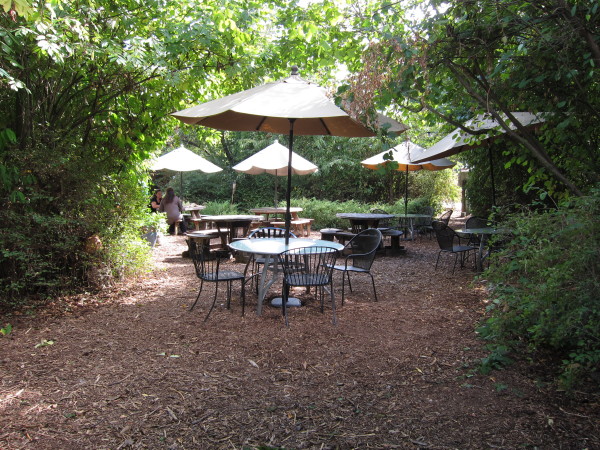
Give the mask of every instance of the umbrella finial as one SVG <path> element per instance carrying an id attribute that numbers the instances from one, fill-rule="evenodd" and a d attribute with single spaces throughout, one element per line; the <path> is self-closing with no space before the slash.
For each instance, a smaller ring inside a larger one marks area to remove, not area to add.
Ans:
<path id="1" fill-rule="evenodd" d="M 297 65 L 293 65 L 291 68 L 291 76 L 297 76 L 299 75 L 298 71 L 298 67 Z"/>

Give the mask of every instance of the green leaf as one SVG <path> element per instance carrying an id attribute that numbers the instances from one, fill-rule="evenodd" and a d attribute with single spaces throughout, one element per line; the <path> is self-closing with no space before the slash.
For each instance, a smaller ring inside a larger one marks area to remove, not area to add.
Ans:
<path id="1" fill-rule="evenodd" d="M 49 340 L 43 339 L 41 342 L 35 345 L 35 348 L 40 348 L 48 346 L 54 345 L 55 342 L 53 340 Z"/>
<path id="2" fill-rule="evenodd" d="M 12 331 L 12 326 L 9 322 L 5 327 L 1 328 L 0 329 L 0 334 L 4 336 L 5 336 L 11 333 Z"/>

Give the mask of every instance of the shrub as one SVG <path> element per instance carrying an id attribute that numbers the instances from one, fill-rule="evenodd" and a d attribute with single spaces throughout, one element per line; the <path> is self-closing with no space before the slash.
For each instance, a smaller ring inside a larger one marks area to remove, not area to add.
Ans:
<path id="1" fill-rule="evenodd" d="M 491 315 L 480 329 L 483 336 L 497 346 L 507 346 L 516 351 L 549 351 L 558 358 L 561 382 L 568 388 L 573 387 L 591 373 L 600 370 L 600 304 L 598 300 L 600 264 L 600 190 L 595 190 L 592 196 L 572 200 L 555 210 L 538 212 L 531 210 L 509 216 L 503 225 L 515 231 L 513 239 L 494 257 L 496 264 L 492 264 L 485 274 L 492 287 L 490 309 Z"/>

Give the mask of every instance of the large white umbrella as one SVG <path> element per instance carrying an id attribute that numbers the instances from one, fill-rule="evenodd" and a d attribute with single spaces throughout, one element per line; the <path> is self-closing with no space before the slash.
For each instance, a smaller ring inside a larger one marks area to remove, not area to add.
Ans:
<path id="1" fill-rule="evenodd" d="M 291 76 L 282 80 L 269 83 L 173 113 L 172 115 L 187 124 L 196 124 L 222 130 L 239 131 L 261 131 L 289 135 L 289 161 L 292 160 L 294 134 L 305 135 L 327 135 L 353 137 L 367 137 L 376 135 L 335 105 L 327 95 L 324 89 L 299 77 L 297 67 L 293 65 Z M 290 229 L 291 216 L 289 211 L 290 205 L 292 164 L 288 164 L 288 173 L 286 199 L 286 231 Z"/>
<path id="2" fill-rule="evenodd" d="M 450 156 L 460 152 L 482 146 L 506 131 L 490 114 L 482 114 L 466 122 L 464 126 L 476 132 L 484 130 L 490 131 L 482 135 L 478 135 L 467 133 L 460 128 L 458 128 L 443 138 L 416 158 L 414 162 L 420 162 Z M 512 116 L 524 127 L 532 126 L 544 122 L 543 114 L 540 113 L 536 114 L 528 112 L 511 112 Z M 488 154 L 490 162 L 490 174 L 492 186 L 492 204 L 496 205 L 495 196 L 495 187 L 492 156 L 491 152 L 488 147 Z M 506 116 L 502 114 L 502 119 L 508 124 L 510 129 L 514 130 L 517 128 L 515 124 L 507 120 Z"/>
<path id="3" fill-rule="evenodd" d="M 425 149 L 408 140 L 386 151 L 380 153 L 364 160 L 360 163 L 365 167 L 374 170 L 394 163 L 398 164 L 395 170 L 404 172 L 406 173 L 405 188 L 405 213 L 407 212 L 408 194 L 408 171 L 426 170 L 433 171 L 442 170 L 453 167 L 455 163 L 445 158 L 429 161 L 419 163 L 415 162 L 425 151 Z"/>
<path id="4" fill-rule="evenodd" d="M 234 166 L 234 170 L 240 172 L 254 175 L 266 173 L 277 176 L 287 176 L 288 172 L 288 165 L 292 166 L 292 174 L 297 175 L 307 175 L 318 171 L 318 167 L 311 162 L 294 152 L 292 152 L 291 165 L 289 158 L 289 149 L 281 145 L 277 140 L 272 144 Z M 275 182 L 275 206 L 277 206 L 278 199 L 277 194 L 277 177 Z"/>
<path id="5" fill-rule="evenodd" d="M 151 169 L 153 171 L 166 169 L 178 172 L 180 172 L 180 189 L 183 190 L 183 184 L 182 180 L 183 176 L 182 172 L 199 170 L 205 173 L 213 173 L 222 171 L 222 169 L 209 161 L 182 146 L 180 146 L 174 150 L 157 158 L 151 165 Z M 183 196 L 183 192 L 179 193 Z"/>

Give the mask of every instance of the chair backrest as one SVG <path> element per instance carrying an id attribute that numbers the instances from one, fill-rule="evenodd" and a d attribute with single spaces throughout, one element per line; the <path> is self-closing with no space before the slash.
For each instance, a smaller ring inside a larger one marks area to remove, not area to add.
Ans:
<path id="1" fill-rule="evenodd" d="M 314 246 L 288 250 L 280 254 L 279 257 L 282 263 L 284 275 L 287 283 L 293 286 L 323 286 L 331 283 L 333 268 L 338 252 L 337 250 L 331 247 Z"/>
<path id="2" fill-rule="evenodd" d="M 431 224 L 432 227 L 434 231 L 439 230 L 441 230 L 447 228 L 448 226 L 445 222 L 437 220 L 433 220 Z"/>
<path id="3" fill-rule="evenodd" d="M 454 210 L 450 209 L 442 213 L 438 219 L 440 221 L 445 222 L 446 225 L 448 225 L 450 218 Z"/>
<path id="4" fill-rule="evenodd" d="M 388 228 L 391 226 L 390 221 L 389 219 L 379 219 L 378 224 L 379 228 Z M 390 214 L 383 209 L 379 209 L 375 208 L 371 210 L 371 213 L 376 214 Z"/>
<path id="5" fill-rule="evenodd" d="M 218 272 L 222 255 L 217 252 L 213 252 L 209 255 L 206 255 L 203 251 L 202 247 L 198 245 L 195 241 L 188 239 L 187 242 L 190 256 L 194 264 L 197 277 L 204 280 L 211 281 L 216 280 L 216 275 Z"/>
<path id="6" fill-rule="evenodd" d="M 285 235 L 286 230 L 284 228 L 270 227 L 262 227 L 254 230 L 249 234 L 248 238 L 284 238 L 286 234 Z M 290 231 L 289 233 L 289 237 L 296 238 L 295 234 Z"/>
<path id="7" fill-rule="evenodd" d="M 454 245 L 454 240 L 456 237 L 456 233 L 449 227 L 441 221 L 433 221 L 433 226 L 440 249 L 448 251 L 453 251 Z"/>
<path id="8" fill-rule="evenodd" d="M 379 230 L 370 228 L 361 232 L 351 239 L 346 246 L 346 249 L 351 249 L 351 254 L 348 256 L 352 258 L 352 265 L 369 271 L 371 267 L 382 240 L 383 239 L 382 234 Z"/>
<path id="9" fill-rule="evenodd" d="M 481 217 L 475 216 L 471 216 L 466 220 L 465 224 L 465 228 L 484 228 L 488 226 L 488 222 L 487 219 Z"/>

